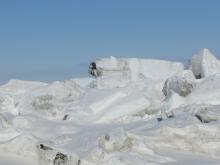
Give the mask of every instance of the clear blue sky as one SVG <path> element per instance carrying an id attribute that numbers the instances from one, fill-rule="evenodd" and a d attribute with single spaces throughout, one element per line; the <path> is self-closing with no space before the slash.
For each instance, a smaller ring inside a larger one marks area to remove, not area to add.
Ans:
<path id="1" fill-rule="evenodd" d="M 220 0 L 0 0 L 0 83 L 5 82 L 9 79 L 13 78 L 31 80 L 40 80 L 45 81 L 60 80 L 77 76 L 82 73 L 85 73 L 86 64 L 95 59 L 102 57 L 114 56 L 119 57 L 134 57 L 155 58 L 177 60 L 186 62 L 190 56 L 205 47 L 210 49 L 214 53 L 220 56 Z"/>

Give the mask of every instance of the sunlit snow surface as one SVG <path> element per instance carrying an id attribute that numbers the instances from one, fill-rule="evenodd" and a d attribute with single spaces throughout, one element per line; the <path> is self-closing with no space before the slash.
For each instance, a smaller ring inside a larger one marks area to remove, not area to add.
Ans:
<path id="1" fill-rule="evenodd" d="M 112 58 L 98 60 L 97 64 L 103 71 L 102 76 L 97 79 L 89 78 L 81 78 L 48 84 L 39 82 L 31 82 L 16 80 L 11 80 L 7 84 L 0 86 L 0 165 L 126 165 L 159 165 L 163 164 L 176 165 L 185 164 L 200 165 L 216 165 L 220 163 L 220 78 L 218 65 L 219 61 L 205 48 L 199 55 L 193 56 L 189 70 L 184 70 L 183 64 L 166 61 L 142 59 L 120 59 Z M 174 112 L 174 118 L 165 118 L 160 123 L 157 119 L 161 116 L 161 111 Z M 202 79 L 196 79 L 194 75 L 198 76 L 200 73 Z"/>

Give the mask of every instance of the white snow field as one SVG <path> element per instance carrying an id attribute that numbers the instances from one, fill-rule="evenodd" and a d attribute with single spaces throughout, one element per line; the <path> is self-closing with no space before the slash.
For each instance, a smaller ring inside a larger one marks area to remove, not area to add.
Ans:
<path id="1" fill-rule="evenodd" d="M 30 82 L 18 80 L 11 80 L 7 84 L 0 86 L 0 165 L 164 165 L 220 165 L 220 62 L 209 50 L 205 49 L 190 59 L 190 67 L 185 69 L 182 63 L 168 61 L 148 59 L 123 58 L 119 59 L 113 57 L 97 60 L 97 67 L 103 72 L 99 78 L 81 78 L 73 79 L 62 82 L 57 81 L 52 83 Z M 167 115 L 172 112 L 171 116 Z"/>

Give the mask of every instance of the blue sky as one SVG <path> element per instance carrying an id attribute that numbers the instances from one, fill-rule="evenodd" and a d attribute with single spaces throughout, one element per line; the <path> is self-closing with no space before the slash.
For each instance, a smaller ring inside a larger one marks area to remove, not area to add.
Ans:
<path id="1" fill-rule="evenodd" d="M 176 60 L 186 62 L 190 56 L 205 47 L 210 49 L 213 53 L 220 56 L 220 1 L 218 0 L 107 0 L 0 0 L 0 83 L 3 83 L 12 78 L 31 80 L 49 81 L 66 79 L 81 75 L 86 75 L 86 66 L 89 62 L 101 57 L 115 56 L 118 57 L 131 57 L 154 58 Z"/>

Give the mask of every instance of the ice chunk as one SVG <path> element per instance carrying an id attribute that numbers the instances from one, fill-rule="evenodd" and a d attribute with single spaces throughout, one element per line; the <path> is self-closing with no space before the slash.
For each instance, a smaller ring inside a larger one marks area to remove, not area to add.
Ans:
<path id="1" fill-rule="evenodd" d="M 165 96 L 169 95 L 170 92 L 173 91 L 177 93 L 181 96 L 186 96 L 191 93 L 196 84 L 196 80 L 192 72 L 193 71 L 187 70 L 184 71 L 167 79 L 165 83 L 163 88 L 163 92 Z"/>
<path id="2" fill-rule="evenodd" d="M 220 120 L 220 117 L 219 106 L 214 106 L 208 105 L 210 106 L 207 106 L 199 108 L 199 106 L 196 108 L 198 109 L 195 115 L 195 117 L 196 117 L 203 123 L 207 123 Z"/>
<path id="3" fill-rule="evenodd" d="M 108 88 L 123 87 L 129 84 L 130 81 L 137 81 L 141 79 L 145 78 L 158 81 L 156 80 L 164 81 L 169 77 L 179 72 L 183 71 L 184 67 L 182 63 L 177 62 L 173 62 L 162 60 L 145 59 L 129 58 L 121 58 L 117 59 L 117 58 L 112 57 L 110 58 L 101 59 L 97 61 L 96 62 L 97 66 L 100 67 L 103 73 L 101 77 L 99 78 L 97 82 L 97 86 L 100 88 Z"/>
<path id="4" fill-rule="evenodd" d="M 192 71 L 197 78 L 202 78 L 218 73 L 220 73 L 220 61 L 207 49 L 203 49 L 197 54 L 192 57 L 190 61 L 190 67 Z"/>

